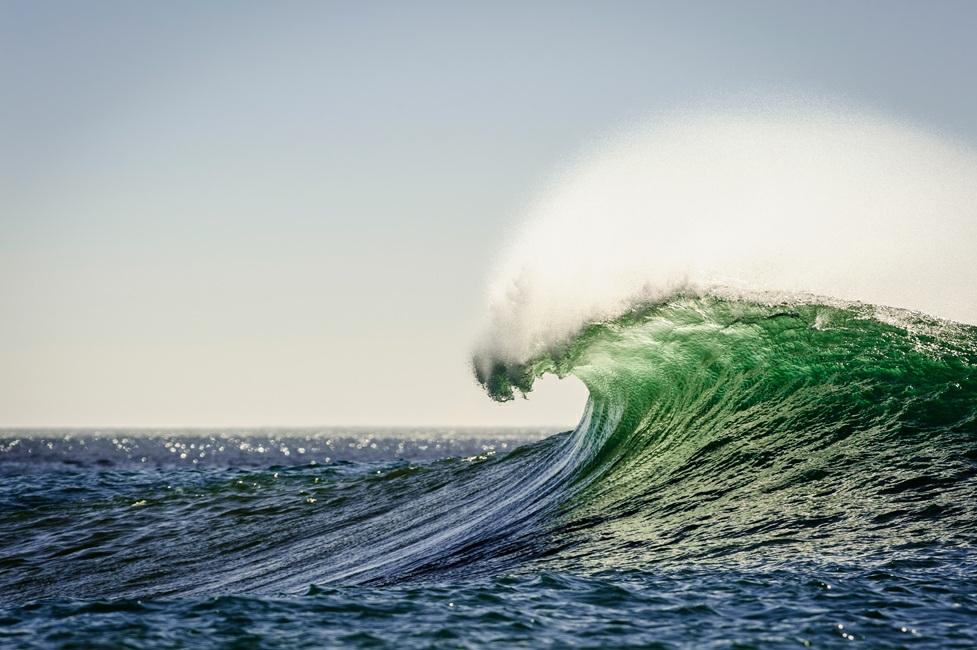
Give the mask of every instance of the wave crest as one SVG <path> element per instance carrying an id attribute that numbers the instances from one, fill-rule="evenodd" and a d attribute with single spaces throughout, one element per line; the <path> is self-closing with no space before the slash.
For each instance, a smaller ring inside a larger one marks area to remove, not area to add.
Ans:
<path id="1" fill-rule="evenodd" d="M 488 326 L 476 349 L 476 372 L 489 385 L 501 377 L 499 368 L 513 368 L 567 343 L 588 324 L 613 320 L 641 305 L 685 294 L 753 297 L 761 293 L 782 301 L 809 294 L 917 310 L 962 322 L 977 323 L 977 305 L 972 298 L 977 281 L 973 252 L 977 239 L 977 156 L 939 137 L 878 116 L 832 108 L 768 107 L 717 114 L 669 117 L 609 140 L 595 155 L 570 168 L 536 201 L 505 255 L 490 286 Z M 521 388 L 526 378 L 512 375 L 504 381 Z M 497 397 L 508 393 L 489 387 Z"/>

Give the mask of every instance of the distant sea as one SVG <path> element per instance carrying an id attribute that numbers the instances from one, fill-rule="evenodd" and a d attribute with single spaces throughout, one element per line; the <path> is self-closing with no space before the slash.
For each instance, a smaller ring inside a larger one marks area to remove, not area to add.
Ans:
<path id="1" fill-rule="evenodd" d="M 836 646 L 851 640 L 867 647 L 969 647 L 975 639 L 977 568 L 972 551 L 934 531 L 929 538 L 895 540 L 891 553 L 817 553 L 816 533 L 803 544 L 777 530 L 783 520 L 759 524 L 736 520 L 729 502 L 712 517 L 703 517 L 692 504 L 657 503 L 653 495 L 574 515 L 561 494 L 560 466 L 574 435 L 543 430 L 389 429 L 371 431 L 278 429 L 255 431 L 4 431 L 0 443 L 0 648 L 526 647 L 773 647 Z M 888 522 L 938 515 L 916 487 L 904 514 L 890 514 Z M 802 525 L 811 530 L 846 527 L 843 518 L 811 514 Z M 703 535 L 715 538 L 706 552 L 695 552 Z"/>

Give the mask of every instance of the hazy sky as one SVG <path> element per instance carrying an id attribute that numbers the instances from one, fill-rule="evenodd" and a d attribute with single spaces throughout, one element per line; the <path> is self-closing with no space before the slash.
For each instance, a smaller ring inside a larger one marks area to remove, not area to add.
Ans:
<path id="1" fill-rule="evenodd" d="M 962 141 L 977 144 L 977 2 L 496 2 L 477 3 L 30 2 L 0 3 L 0 426 L 67 425 L 574 424 L 584 399 L 580 385 L 548 383 L 526 404 L 492 404 L 471 379 L 467 360 L 480 319 L 487 274 L 514 221 L 541 183 L 590 140 L 655 111 L 743 94 L 800 93 L 837 98 L 922 124 Z"/>

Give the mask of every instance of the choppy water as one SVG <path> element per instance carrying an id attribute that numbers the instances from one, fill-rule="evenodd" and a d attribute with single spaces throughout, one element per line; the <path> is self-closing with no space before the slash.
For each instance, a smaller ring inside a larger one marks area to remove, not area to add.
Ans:
<path id="1" fill-rule="evenodd" d="M 679 297 L 588 328 L 572 341 L 518 365 L 490 359 L 480 377 L 492 395 L 503 400 L 544 372 L 573 373 L 587 385 L 591 398 L 575 431 L 404 430 L 195 432 L 191 431 L 6 431 L 0 445 L 0 645 L 15 647 L 317 647 L 339 645 L 413 647 L 518 646 L 775 647 L 832 646 L 970 648 L 977 639 L 977 329 L 912 314 L 863 306 L 778 305 Z"/>

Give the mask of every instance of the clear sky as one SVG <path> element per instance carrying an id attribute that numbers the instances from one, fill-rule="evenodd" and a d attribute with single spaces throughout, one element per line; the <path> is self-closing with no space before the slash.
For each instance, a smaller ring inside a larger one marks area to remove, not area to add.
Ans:
<path id="1" fill-rule="evenodd" d="M 585 396 L 580 385 L 546 382 L 527 404 L 492 404 L 473 382 L 468 364 L 493 260 L 536 188 L 589 141 L 657 111 L 743 94 L 796 93 L 837 98 L 921 124 L 977 146 L 977 2 L 488 2 L 482 3 L 0 2 L 0 426 L 459 424 L 574 424 Z"/>

